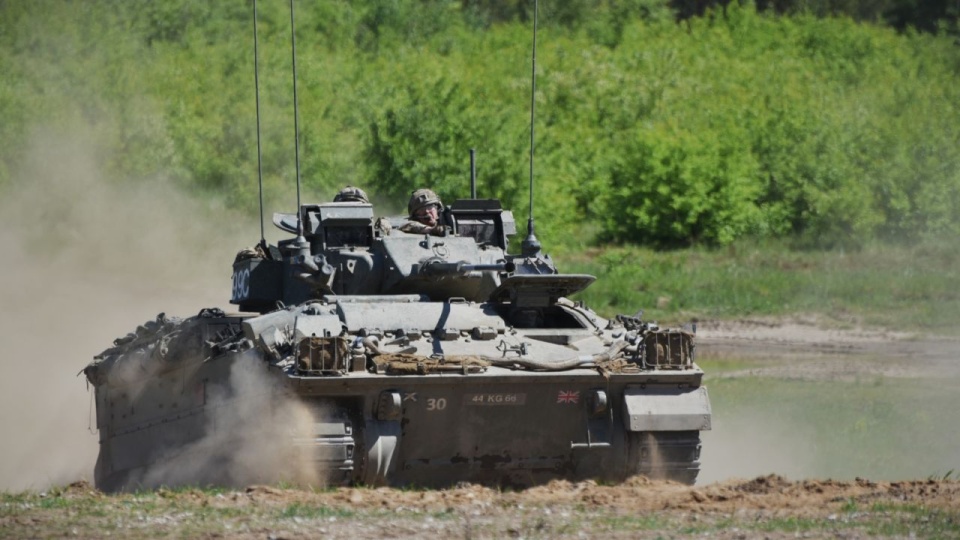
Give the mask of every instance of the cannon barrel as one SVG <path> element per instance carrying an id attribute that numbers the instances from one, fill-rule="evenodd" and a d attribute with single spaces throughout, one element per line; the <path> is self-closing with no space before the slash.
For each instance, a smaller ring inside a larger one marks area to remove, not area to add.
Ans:
<path id="1" fill-rule="evenodd" d="M 515 264 L 511 262 L 480 264 L 470 264 L 464 261 L 454 262 L 446 262 L 433 260 L 423 263 L 420 269 L 423 274 L 435 276 L 454 275 L 464 275 L 476 271 L 507 272 L 513 272 L 515 269 Z"/>

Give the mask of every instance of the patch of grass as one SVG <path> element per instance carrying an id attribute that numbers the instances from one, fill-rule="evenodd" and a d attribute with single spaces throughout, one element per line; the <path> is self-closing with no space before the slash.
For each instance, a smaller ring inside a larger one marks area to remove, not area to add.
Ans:
<path id="1" fill-rule="evenodd" d="M 357 512 L 351 510 L 321 506 L 316 506 L 300 503 L 293 503 L 280 510 L 278 517 L 285 519 L 299 518 L 306 519 L 323 519 L 332 517 L 343 518 L 352 518 L 356 516 Z"/>
<path id="2" fill-rule="evenodd" d="M 424 515 L 432 518 L 439 521 L 460 519 L 457 513 L 451 509 L 448 508 L 443 510 L 427 512 Z"/>
<path id="3" fill-rule="evenodd" d="M 872 536 L 887 536 L 941 538 L 955 538 L 960 536 L 960 513 L 943 511 L 914 505 L 876 504 L 872 510 L 872 514 L 883 518 L 867 521 L 866 531 Z"/>
<path id="4" fill-rule="evenodd" d="M 891 537 L 911 537 L 918 536 L 936 538 L 955 537 L 960 530 L 960 522 L 957 515 L 908 505 L 876 505 L 870 511 L 846 510 L 857 506 L 850 500 L 842 514 L 825 518 L 777 517 L 772 516 L 747 519 L 729 517 L 713 521 L 707 520 L 701 523 L 687 523 L 676 529 L 680 535 L 697 535 L 738 532 L 746 537 L 752 537 L 756 533 L 781 533 L 819 537 L 841 536 L 845 534 Z"/>
<path id="5" fill-rule="evenodd" d="M 844 525 L 833 520 L 816 519 L 793 517 L 787 517 L 781 518 L 775 517 L 764 521 L 759 522 L 750 528 L 757 531 L 772 532 L 804 533 L 834 529 Z"/>
<path id="6" fill-rule="evenodd" d="M 859 506 L 855 500 L 851 499 L 847 499 L 841 508 L 841 511 L 845 513 L 853 513 L 858 511 Z"/>
<path id="7" fill-rule="evenodd" d="M 841 324 L 845 321 L 954 334 L 960 323 L 960 247 L 951 244 L 911 246 L 873 245 L 858 251 L 798 251 L 776 243 L 742 241 L 723 249 L 710 250 L 699 248 L 677 251 L 661 251 L 632 247 L 616 248 L 584 254 L 568 254 L 558 258 L 558 266 L 565 272 L 597 275 L 597 282 L 577 297 L 605 316 L 621 313 L 632 314 L 643 308 L 646 319 L 678 324 L 697 318 L 738 318 L 754 316 L 780 316 L 799 313 L 818 314 Z"/>
<path id="8" fill-rule="evenodd" d="M 30 492 L 0 492 L 0 509 L 6 508 L 13 505 L 25 503 L 32 496 Z"/>
<path id="9" fill-rule="evenodd" d="M 423 526 L 425 515 L 447 522 L 429 532 L 450 534 L 450 520 L 464 520 L 468 534 L 479 536 L 517 536 L 531 538 L 607 534 L 622 536 L 667 537 L 701 535 L 743 536 L 749 537 L 780 533 L 821 537 L 846 533 L 855 536 L 884 536 L 957 537 L 960 532 L 960 515 L 914 504 L 876 503 L 866 509 L 851 499 L 834 516 L 814 518 L 777 517 L 771 513 L 725 515 L 708 513 L 634 512 L 589 504 L 557 507 L 526 506 L 522 511 L 513 506 L 474 522 L 466 513 L 468 506 L 452 511 L 425 513 L 345 509 L 301 502 L 281 506 L 240 504 L 221 507 L 186 490 L 180 498 L 147 493 L 111 495 L 67 493 L 56 497 L 34 493 L 0 493 L 0 508 L 16 513 L 16 519 L 0 520 L 0 537 L 93 537 L 107 534 L 125 537 L 217 537 L 245 536 L 270 531 L 280 536 L 303 536 L 303 520 L 322 520 L 335 522 L 341 533 L 361 523 L 384 532 L 399 526 L 405 531 Z M 44 508 L 43 500 L 61 498 L 61 502 Z"/>
<path id="10" fill-rule="evenodd" d="M 624 515 L 617 515 L 605 516 L 601 517 L 594 521 L 591 527 L 600 527 L 612 531 L 633 531 L 658 530 L 668 528 L 669 524 L 667 520 L 660 517 L 654 514 Z"/>
<path id="11" fill-rule="evenodd" d="M 76 506 L 76 502 L 59 496 L 47 496 L 39 499 L 37 507 L 43 509 L 64 509 L 70 507 Z"/>
<path id="12" fill-rule="evenodd" d="M 942 474 L 938 473 L 928 476 L 928 480 L 943 481 L 950 480 L 954 473 L 954 469 L 951 469 Z"/>
<path id="13" fill-rule="evenodd" d="M 738 521 L 729 515 L 715 520 L 710 520 L 703 522 L 686 523 L 678 529 L 679 533 L 686 536 L 698 535 L 702 535 L 720 531 L 726 531 L 738 526 Z"/>

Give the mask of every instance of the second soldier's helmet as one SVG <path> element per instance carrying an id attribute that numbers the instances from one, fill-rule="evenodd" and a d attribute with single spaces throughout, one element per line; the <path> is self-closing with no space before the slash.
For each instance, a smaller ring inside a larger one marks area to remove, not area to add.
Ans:
<path id="1" fill-rule="evenodd" d="M 351 186 L 346 186 L 335 195 L 333 202 L 355 202 L 370 203 L 366 193 L 362 189 Z"/>
<path id="2" fill-rule="evenodd" d="M 442 208 L 442 203 L 438 195 L 432 190 L 424 188 L 422 189 L 415 190 L 412 194 L 408 204 L 408 210 L 411 217 L 419 210 L 434 204 Z"/>

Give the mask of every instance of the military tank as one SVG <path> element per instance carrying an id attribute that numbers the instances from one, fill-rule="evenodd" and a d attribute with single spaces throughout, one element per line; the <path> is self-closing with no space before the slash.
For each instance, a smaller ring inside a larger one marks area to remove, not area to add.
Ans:
<path id="1" fill-rule="evenodd" d="M 523 487 L 553 479 L 619 481 L 636 474 L 694 484 L 700 467 L 700 431 L 711 428 L 711 410 L 702 370 L 695 364 L 695 329 L 664 329 L 633 314 L 606 319 L 570 297 L 594 282 L 592 275 L 561 273 L 537 243 L 524 243 L 521 253 L 511 255 L 507 244 L 517 230 L 513 216 L 497 199 L 461 199 L 439 212 L 440 223 L 429 233 L 404 232 L 411 216 L 377 219 L 372 204 L 356 200 L 302 205 L 295 214 L 274 214 L 273 223 L 292 236 L 273 245 L 262 242 L 239 253 L 233 265 L 232 315 L 213 307 L 183 319 L 161 315 L 118 340 L 83 370 L 94 389 L 100 450 L 95 469 L 96 486 L 109 491 L 167 484 L 228 484 L 275 478 L 277 469 L 298 464 L 285 478 L 329 485 L 447 486 L 461 482 Z M 237 383 L 241 365 L 248 379 L 259 385 Z M 298 416 L 297 428 L 283 421 Z M 252 440 L 260 450 L 248 452 Z"/>
<path id="2" fill-rule="evenodd" d="M 270 245 L 264 238 L 261 196 L 261 241 L 239 252 L 233 264 L 232 314 L 210 307 L 187 319 L 160 315 L 117 340 L 82 371 L 94 388 L 100 449 L 94 472 L 97 487 L 109 491 L 168 485 L 239 485 L 268 480 L 317 485 L 376 485 L 441 487 L 463 482 L 522 487 L 555 479 L 619 481 L 636 474 L 694 484 L 700 468 L 700 431 L 711 428 L 711 409 L 701 369 L 695 364 L 695 329 L 663 329 L 635 314 L 605 318 L 570 297 L 593 283 L 594 276 L 561 273 L 536 239 L 533 223 L 534 75 L 531 94 L 530 214 L 519 254 L 507 249 L 517 229 L 513 214 L 497 200 L 476 198 L 476 173 L 471 153 L 471 196 L 446 207 L 430 189 L 413 192 L 406 216 L 378 219 L 364 192 L 348 187 L 326 204 L 300 204 L 298 147 L 296 212 L 273 215 L 273 224 L 292 236 Z M 297 117 L 294 12 L 290 1 L 295 126 Z M 534 1 L 533 75 L 536 71 L 536 5 Z M 257 3 L 253 2 L 255 75 Z"/>

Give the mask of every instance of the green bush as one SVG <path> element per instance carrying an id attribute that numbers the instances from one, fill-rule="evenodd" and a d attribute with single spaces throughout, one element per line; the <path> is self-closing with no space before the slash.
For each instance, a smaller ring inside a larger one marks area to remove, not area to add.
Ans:
<path id="1" fill-rule="evenodd" d="M 604 194 L 604 230 L 612 240 L 631 243 L 675 246 L 693 243 L 726 244 L 756 228 L 760 210 L 754 203 L 761 188 L 756 181 L 758 165 L 749 152 L 737 147 L 736 142 L 720 137 L 712 139 L 683 132 L 671 133 L 664 130 L 638 130 L 633 139 L 623 146 L 623 161 L 612 169 L 611 187 Z"/>
<path id="2" fill-rule="evenodd" d="M 365 157 L 370 169 L 370 183 L 378 192 L 405 202 L 411 191 L 420 187 L 431 187 L 447 201 L 469 196 L 469 148 L 475 148 L 479 152 L 478 175 L 480 196 L 493 194 L 509 201 L 515 200 L 522 183 L 518 165 L 522 164 L 526 125 L 509 115 L 482 108 L 484 96 L 465 83 L 453 81 L 442 75 L 431 76 L 420 69 L 422 79 L 406 79 L 404 87 L 395 89 L 395 98 L 371 123 Z"/>

